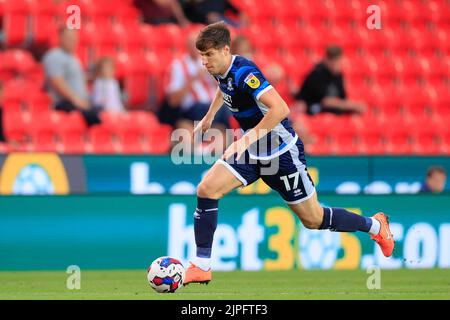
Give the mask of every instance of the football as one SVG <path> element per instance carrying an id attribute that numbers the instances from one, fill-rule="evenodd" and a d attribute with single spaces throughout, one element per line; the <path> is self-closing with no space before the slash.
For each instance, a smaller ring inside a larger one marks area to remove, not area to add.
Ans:
<path id="1" fill-rule="evenodd" d="M 156 292 L 161 293 L 173 293 L 177 291 L 181 286 L 182 288 L 185 278 L 185 270 L 181 262 L 176 259 L 167 256 L 163 256 L 158 258 L 153 261 L 147 270 L 147 278 L 150 285 Z"/>

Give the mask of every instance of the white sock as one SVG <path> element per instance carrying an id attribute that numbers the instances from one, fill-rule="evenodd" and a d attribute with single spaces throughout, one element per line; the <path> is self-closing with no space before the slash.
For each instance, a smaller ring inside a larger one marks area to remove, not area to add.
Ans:
<path id="1" fill-rule="evenodd" d="M 208 271 L 211 267 L 211 258 L 208 258 L 196 257 L 193 259 L 194 264 L 198 267 L 204 271 Z"/>
<path id="2" fill-rule="evenodd" d="M 380 231 L 381 226 L 380 222 L 376 219 L 372 217 L 371 216 L 372 224 L 372 225 L 369 231 L 369 234 L 373 235 L 377 235 Z"/>

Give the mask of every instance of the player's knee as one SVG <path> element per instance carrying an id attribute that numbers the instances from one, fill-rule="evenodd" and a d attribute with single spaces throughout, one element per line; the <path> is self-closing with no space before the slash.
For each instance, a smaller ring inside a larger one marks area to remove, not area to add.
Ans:
<path id="1" fill-rule="evenodd" d="M 207 181 L 201 181 L 197 188 L 197 196 L 201 198 L 218 199 L 222 196 L 221 195 L 216 189 L 213 184 Z"/>

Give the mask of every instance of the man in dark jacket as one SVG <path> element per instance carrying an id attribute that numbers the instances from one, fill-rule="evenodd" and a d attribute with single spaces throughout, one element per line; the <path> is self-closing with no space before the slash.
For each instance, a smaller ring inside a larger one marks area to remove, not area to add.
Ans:
<path id="1" fill-rule="evenodd" d="M 343 80 L 343 76 L 341 72 L 342 67 L 342 49 L 337 46 L 329 46 L 326 50 L 326 54 L 324 60 L 317 64 L 312 71 L 308 74 L 299 91 L 295 96 L 295 100 L 302 100 L 306 105 L 307 113 L 313 115 L 322 112 L 327 112 L 339 114 L 363 113 L 366 108 L 364 103 L 352 101 L 347 98 Z"/>

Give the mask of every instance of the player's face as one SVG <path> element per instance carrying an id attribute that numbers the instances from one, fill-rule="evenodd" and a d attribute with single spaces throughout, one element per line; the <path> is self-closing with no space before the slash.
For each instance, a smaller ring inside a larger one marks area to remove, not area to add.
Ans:
<path id="1" fill-rule="evenodd" d="M 229 48 L 226 46 L 223 48 L 218 49 L 212 48 L 205 51 L 199 51 L 202 59 L 202 63 L 207 70 L 211 75 L 216 75 L 225 74 L 227 67 L 227 56 L 229 52 Z"/>

